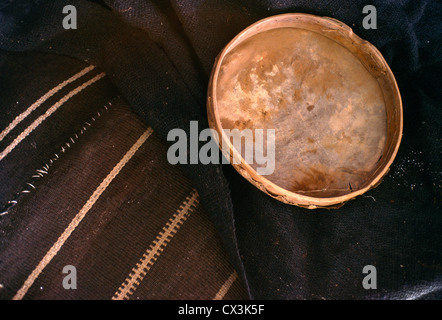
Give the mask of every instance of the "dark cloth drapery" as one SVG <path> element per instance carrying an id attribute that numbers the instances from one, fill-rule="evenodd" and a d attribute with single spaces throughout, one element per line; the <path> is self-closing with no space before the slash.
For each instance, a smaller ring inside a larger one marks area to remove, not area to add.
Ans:
<path id="1" fill-rule="evenodd" d="M 371 42 L 381 51 L 396 77 L 402 95 L 404 111 L 404 134 L 399 153 L 389 173 L 379 187 L 335 210 L 309 210 L 283 204 L 258 191 L 228 165 L 182 165 L 184 171 L 200 194 L 202 203 L 214 223 L 233 264 L 246 285 L 252 299 L 323 299 L 442 298 L 442 282 L 441 127 L 442 21 L 442 3 L 438 1 L 372 1 L 377 10 L 377 29 L 365 30 L 362 25 L 364 1 L 118 1 L 35 1 L 18 0 L 0 2 L 0 49 L 4 51 L 32 52 L 37 51 L 66 55 L 98 66 L 102 69 L 136 113 L 164 140 L 171 129 L 181 128 L 189 132 L 189 121 L 198 120 L 200 130 L 207 128 L 206 93 L 209 76 L 216 55 L 238 32 L 259 19 L 279 13 L 300 12 L 332 17 L 346 23 L 361 37 Z M 75 5 L 78 16 L 78 30 L 65 30 L 62 25 L 63 7 L 68 4 Z M 367 265 L 376 266 L 378 274 L 377 290 L 364 290 L 362 268 Z M 0 119 L 2 127 L 7 125 L 6 120 Z"/>

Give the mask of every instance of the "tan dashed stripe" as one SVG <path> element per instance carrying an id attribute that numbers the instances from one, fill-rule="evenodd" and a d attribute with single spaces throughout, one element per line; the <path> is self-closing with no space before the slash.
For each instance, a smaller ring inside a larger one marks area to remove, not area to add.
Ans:
<path id="1" fill-rule="evenodd" d="M 238 277 L 238 275 L 236 271 L 234 271 L 229 277 L 220 289 L 216 295 L 213 300 L 222 300 L 227 293 L 231 287 L 232 285 Z"/>
<path id="2" fill-rule="evenodd" d="M 12 130 L 31 113 L 35 110 L 48 99 L 67 85 L 72 82 L 76 80 L 95 68 L 95 66 L 90 66 L 85 68 L 79 72 L 50 90 L 44 95 L 35 102 L 26 110 L 15 118 L 0 134 L 0 141 L 2 141 L 7 134 Z"/>
<path id="3" fill-rule="evenodd" d="M 146 275 L 164 249 L 174 236 L 181 226 L 187 219 L 193 209 L 198 203 L 198 194 L 196 190 L 193 190 L 192 194 L 186 199 L 174 215 L 169 220 L 147 250 L 143 255 L 132 271 L 115 293 L 112 299 L 117 300 L 129 299 Z"/>
<path id="4" fill-rule="evenodd" d="M 96 76 L 70 92 L 56 103 L 47 110 L 44 114 L 39 117 L 20 134 L 4 151 L 0 153 L 0 161 L 7 155 L 24 139 L 45 120 L 52 114 L 62 105 L 72 97 L 80 92 L 84 89 L 105 76 L 105 73 L 101 73 Z"/>
<path id="5" fill-rule="evenodd" d="M 152 129 L 148 128 L 141 136 L 101 183 L 83 207 L 74 218 L 56 242 L 46 254 L 24 283 L 23 285 L 13 298 L 13 300 L 21 300 L 44 269 L 56 255 L 69 237 L 98 199 L 117 175 L 152 133 Z"/>

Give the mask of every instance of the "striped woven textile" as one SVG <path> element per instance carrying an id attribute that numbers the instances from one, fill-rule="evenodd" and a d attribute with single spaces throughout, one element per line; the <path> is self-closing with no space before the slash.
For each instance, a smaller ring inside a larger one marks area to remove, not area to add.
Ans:
<path id="1" fill-rule="evenodd" d="M 0 299 L 248 299 L 247 292 L 225 253 L 214 227 L 199 200 L 199 195 L 179 167 L 170 165 L 166 160 L 167 146 L 135 114 L 99 68 L 63 56 L 39 53 L 0 53 L 0 176 Z M 76 271 L 76 288 L 64 288 L 63 283 L 68 274 L 63 271 L 66 266 L 74 266 Z"/>

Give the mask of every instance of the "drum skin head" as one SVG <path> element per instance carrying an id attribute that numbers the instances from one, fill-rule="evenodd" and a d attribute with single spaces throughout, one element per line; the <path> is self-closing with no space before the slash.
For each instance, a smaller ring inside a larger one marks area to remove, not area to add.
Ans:
<path id="1" fill-rule="evenodd" d="M 334 19 L 304 14 L 284 14 L 264 19 L 245 29 L 227 45 L 218 57 L 213 68 L 209 86 L 207 107 L 210 127 L 216 130 L 219 136 L 218 143 L 237 171 L 259 189 L 282 202 L 312 209 L 321 207 L 334 208 L 378 185 L 387 172 L 397 152 L 402 134 L 402 105 L 399 91 L 392 72 L 380 53 L 374 46 L 355 35 L 349 27 Z M 244 155 L 246 141 L 242 141 L 242 149 L 235 148 L 230 138 L 224 134 L 225 129 L 258 129 L 275 129 L 275 160 L 273 173 L 266 175 L 257 174 L 258 164 L 245 162 Z M 221 147 L 222 143 L 229 146 L 227 155 Z"/>

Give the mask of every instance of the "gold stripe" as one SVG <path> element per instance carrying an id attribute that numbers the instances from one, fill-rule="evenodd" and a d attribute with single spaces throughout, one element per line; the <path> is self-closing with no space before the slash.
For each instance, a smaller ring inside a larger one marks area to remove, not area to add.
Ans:
<path id="1" fill-rule="evenodd" d="M 231 287 L 232 285 L 238 277 L 238 275 L 236 271 L 234 271 L 229 277 L 220 289 L 216 295 L 213 300 L 222 300 L 227 293 Z"/>
<path id="2" fill-rule="evenodd" d="M 84 89 L 105 76 L 105 73 L 101 73 L 96 76 L 75 89 L 70 92 L 56 103 L 47 110 L 44 114 L 39 117 L 18 136 L 4 151 L 0 153 L 0 161 L 8 154 L 24 139 L 47 118 L 53 113 L 62 105 L 72 97 L 80 92 Z"/>
<path id="3" fill-rule="evenodd" d="M 0 134 L 0 141 L 2 141 L 7 134 L 16 126 L 22 121 L 32 112 L 35 110 L 48 99 L 64 87 L 70 83 L 76 80 L 95 68 L 95 66 L 90 66 L 85 68 L 79 72 L 50 90 L 44 95 L 35 102 L 26 110 L 15 118 Z"/>
<path id="4" fill-rule="evenodd" d="M 55 243 L 28 277 L 20 289 L 13 298 L 13 300 L 18 300 L 22 299 L 37 278 L 43 270 L 56 255 L 69 237 L 98 199 L 117 175 L 151 134 L 153 129 L 148 128 L 124 156 L 101 183 L 83 207 L 74 218 L 69 225 Z"/>
<path id="5" fill-rule="evenodd" d="M 198 194 L 196 190 L 193 190 L 192 194 L 186 199 L 174 215 L 168 221 L 163 229 L 143 255 L 132 271 L 115 293 L 111 300 L 118 300 L 129 299 L 146 275 L 164 249 L 174 236 L 181 226 L 187 219 L 193 209 L 198 203 Z"/>

